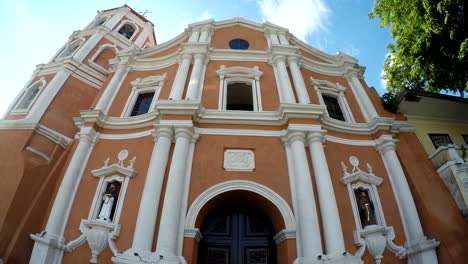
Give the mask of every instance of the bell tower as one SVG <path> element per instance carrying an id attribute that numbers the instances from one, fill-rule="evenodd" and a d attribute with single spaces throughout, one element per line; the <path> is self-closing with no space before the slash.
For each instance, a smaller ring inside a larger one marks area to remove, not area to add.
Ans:
<path id="1" fill-rule="evenodd" d="M 79 116 L 81 110 L 89 109 L 95 99 L 105 87 L 106 80 L 113 74 L 109 62 L 118 53 L 127 49 L 152 47 L 157 45 L 152 23 L 125 4 L 121 7 L 99 11 L 93 20 L 81 30 L 74 31 L 66 42 L 47 63 L 38 65 L 29 80 L 10 106 L 0 123 L 0 155 L 2 159 L 0 170 L 7 179 L 0 187 L 3 202 L 0 202 L 0 260 L 13 263 L 23 263 L 31 257 L 23 252 L 32 252 L 25 247 L 33 248 L 33 242 L 30 238 L 18 235 L 22 233 L 35 233 L 45 228 L 41 224 L 47 221 L 47 208 L 53 197 L 53 186 L 60 183 L 58 170 L 65 161 L 69 151 L 77 143 L 74 139 L 78 130 L 72 118 Z M 33 252 L 34 263 L 54 263 L 61 251 L 53 247 L 54 241 L 59 241 L 64 234 L 45 231 L 40 240 L 36 240 Z M 30 201 L 25 208 L 25 200 Z"/>

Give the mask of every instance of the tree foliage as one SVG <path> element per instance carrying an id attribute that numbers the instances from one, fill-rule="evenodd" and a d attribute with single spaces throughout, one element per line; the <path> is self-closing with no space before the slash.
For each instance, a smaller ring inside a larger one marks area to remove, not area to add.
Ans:
<path id="1" fill-rule="evenodd" d="M 462 97 L 468 90 L 468 19 L 467 14 L 468 0 L 375 0 L 375 5 L 369 16 L 380 19 L 381 27 L 389 26 L 394 42 L 388 45 L 389 53 L 384 64 L 384 77 L 387 81 L 387 88 L 391 94 L 405 88 L 417 90 L 422 89 L 432 92 L 448 91 L 459 92 Z"/>

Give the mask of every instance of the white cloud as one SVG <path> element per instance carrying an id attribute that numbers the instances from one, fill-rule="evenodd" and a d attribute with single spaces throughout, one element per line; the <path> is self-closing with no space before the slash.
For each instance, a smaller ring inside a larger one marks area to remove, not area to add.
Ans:
<path id="1" fill-rule="evenodd" d="M 387 86 L 387 80 L 385 79 L 384 78 L 385 73 L 383 69 L 380 74 L 380 79 L 381 85 L 384 90 L 386 90 Z"/>
<path id="2" fill-rule="evenodd" d="M 205 10 L 200 16 L 196 17 L 195 21 L 202 21 L 207 20 L 213 18 L 213 16 L 208 12 L 210 11 Z"/>
<path id="3" fill-rule="evenodd" d="M 258 0 L 257 2 L 264 17 L 264 19 L 272 23 L 286 28 L 297 37 L 303 41 L 308 35 L 322 30 L 326 30 L 326 25 L 327 19 L 331 11 L 323 0 Z"/>

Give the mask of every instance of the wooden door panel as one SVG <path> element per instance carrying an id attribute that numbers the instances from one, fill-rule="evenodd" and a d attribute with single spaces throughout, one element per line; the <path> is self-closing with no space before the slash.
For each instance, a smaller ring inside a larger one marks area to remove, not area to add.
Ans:
<path id="1" fill-rule="evenodd" d="M 257 210 L 247 209 L 241 206 L 223 206 L 212 211 L 206 218 L 201 227 L 203 237 L 199 245 L 199 253 L 198 264 L 276 264 L 276 250 L 273 238 L 274 232 L 271 222 Z"/>

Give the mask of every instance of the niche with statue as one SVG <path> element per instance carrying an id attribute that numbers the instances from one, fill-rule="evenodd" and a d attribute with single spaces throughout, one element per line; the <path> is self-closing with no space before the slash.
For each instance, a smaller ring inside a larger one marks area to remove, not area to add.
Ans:
<path id="1" fill-rule="evenodd" d="M 91 172 L 93 176 L 99 179 L 93 201 L 90 208 L 89 214 L 87 219 L 82 219 L 80 226 L 81 236 L 67 244 L 65 248 L 69 253 L 87 241 L 91 251 L 91 256 L 90 263 L 97 263 L 98 257 L 108 244 L 113 253 L 117 251 L 114 240 L 118 238 L 120 231 L 120 226 L 119 221 L 126 192 L 130 179 L 136 176 L 135 166 L 136 158 L 131 159 L 130 161 L 126 162 L 129 152 L 126 150 L 121 150 L 117 156 L 117 162 L 110 164 L 110 158 L 106 159 L 102 167 Z"/>
<path id="2" fill-rule="evenodd" d="M 378 191 L 378 187 L 383 181 L 383 179 L 375 175 L 373 167 L 367 162 L 365 171 L 360 169 L 360 160 L 356 157 L 352 155 L 349 159 L 349 163 L 353 168 L 349 170 L 347 164 L 341 162 L 343 175 L 340 181 L 347 187 L 353 211 L 355 223 L 354 237 L 355 243 L 358 247 L 356 255 L 361 257 L 366 249 L 374 259 L 375 263 L 379 264 L 383 258 L 383 253 L 386 248 L 401 258 L 407 257 L 404 247 L 395 245 L 393 241 L 395 237 L 394 231 L 392 226 L 387 226 L 383 210 Z"/>

